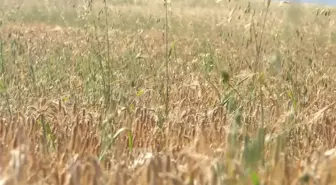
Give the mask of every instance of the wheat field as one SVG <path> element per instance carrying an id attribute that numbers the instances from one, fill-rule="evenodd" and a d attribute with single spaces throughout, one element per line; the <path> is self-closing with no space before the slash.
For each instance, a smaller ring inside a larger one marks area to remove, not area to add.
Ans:
<path id="1" fill-rule="evenodd" d="M 40 184 L 65 185 L 164 185 L 203 185 L 244 184 L 257 185 L 336 184 L 336 41 L 335 8 L 318 5 L 266 1 L 202 0 L 167 1 L 161 0 L 73 0 L 69 1 L 61 0 L 0 0 L 0 172 L 0 185 L 36 185 Z"/>

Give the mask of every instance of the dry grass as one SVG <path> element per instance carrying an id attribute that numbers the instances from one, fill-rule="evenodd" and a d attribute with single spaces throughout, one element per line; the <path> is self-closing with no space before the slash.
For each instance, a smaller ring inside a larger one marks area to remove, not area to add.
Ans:
<path id="1" fill-rule="evenodd" d="M 88 1 L 84 3 L 46 0 L 42 3 L 32 0 L 23 2 L 2 0 L 0 36 L 1 45 L 0 52 L 0 185 L 29 184 L 64 184 L 68 185 L 129 184 L 215 185 L 220 184 L 336 184 L 336 150 L 336 65 L 334 61 L 336 45 L 335 17 L 333 8 L 306 6 L 273 3 L 267 8 L 260 2 L 194 1 L 172 2 L 169 6 L 169 116 L 165 116 L 165 18 L 163 2 L 142 0 L 129 4 L 119 1 L 105 3 Z M 264 21 L 266 9 L 268 13 Z"/>

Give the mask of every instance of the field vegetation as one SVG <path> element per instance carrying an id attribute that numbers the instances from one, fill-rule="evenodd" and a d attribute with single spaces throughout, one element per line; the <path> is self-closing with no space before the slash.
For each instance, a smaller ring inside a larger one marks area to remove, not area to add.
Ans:
<path id="1" fill-rule="evenodd" d="M 0 185 L 34 184 L 85 185 L 113 184 L 118 185 L 196 185 L 249 184 L 253 185 L 336 184 L 336 178 L 336 56 L 336 41 L 335 8 L 304 4 L 254 1 L 173 0 L 168 2 L 161 0 L 73 0 L 69 1 L 61 0 L 0 0 Z"/>

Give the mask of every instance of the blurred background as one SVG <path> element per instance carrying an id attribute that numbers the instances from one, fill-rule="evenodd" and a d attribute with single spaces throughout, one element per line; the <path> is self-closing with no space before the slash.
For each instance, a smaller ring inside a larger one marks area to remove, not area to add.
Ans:
<path id="1" fill-rule="evenodd" d="M 309 3 L 314 3 L 328 5 L 336 5 L 336 1 L 334 0 L 290 0 L 290 2 L 294 2 Z"/>

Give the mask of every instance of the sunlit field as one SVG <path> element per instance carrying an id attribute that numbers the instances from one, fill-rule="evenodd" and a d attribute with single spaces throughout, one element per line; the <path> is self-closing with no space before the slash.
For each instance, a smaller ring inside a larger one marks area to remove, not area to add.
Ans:
<path id="1" fill-rule="evenodd" d="M 221 185 L 225 184 L 254 185 L 336 184 L 336 17 L 334 8 L 303 4 L 280 2 L 209 0 L 173 0 L 169 2 L 161 0 L 73 0 L 69 1 L 61 0 L 0 0 L 0 185 L 164 185 Z"/>

